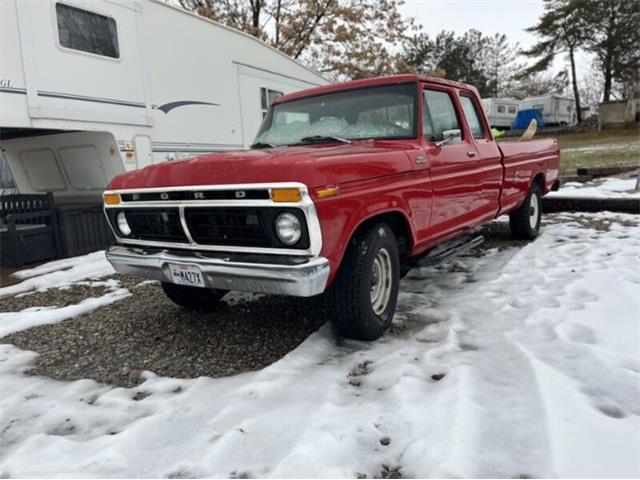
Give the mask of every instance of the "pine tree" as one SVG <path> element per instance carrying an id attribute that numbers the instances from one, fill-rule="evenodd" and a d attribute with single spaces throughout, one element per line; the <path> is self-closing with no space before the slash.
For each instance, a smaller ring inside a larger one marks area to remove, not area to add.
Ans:
<path id="1" fill-rule="evenodd" d="M 586 50 L 595 54 L 599 68 L 602 73 L 604 81 L 603 94 L 604 101 L 610 100 L 615 81 L 624 86 L 632 81 L 634 74 L 640 67 L 640 0 L 576 0 L 582 14 L 586 28 L 585 44 Z"/>
<path id="2" fill-rule="evenodd" d="M 536 25 L 526 30 L 542 38 L 534 46 L 522 53 L 528 56 L 538 58 L 537 62 L 525 71 L 525 75 L 543 71 L 547 69 L 558 54 L 567 53 L 570 65 L 572 87 L 576 106 L 578 123 L 582 122 L 582 116 L 575 59 L 578 48 L 584 40 L 585 32 L 583 13 L 579 2 L 572 0 L 545 0 L 545 11 Z"/>

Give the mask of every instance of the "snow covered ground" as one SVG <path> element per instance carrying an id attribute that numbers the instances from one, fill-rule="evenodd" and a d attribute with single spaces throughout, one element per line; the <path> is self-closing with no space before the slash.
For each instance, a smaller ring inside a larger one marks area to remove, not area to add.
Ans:
<path id="1" fill-rule="evenodd" d="M 636 179 L 632 178 L 627 179 L 615 178 L 603 178 L 584 183 L 576 182 L 569 182 L 563 185 L 558 191 L 549 193 L 548 197 L 565 198 L 563 197 L 580 198 L 640 198 L 640 191 L 635 190 Z"/>
<path id="2" fill-rule="evenodd" d="M 261 371 L 217 379 L 203 377 L 191 380 L 162 378 L 149 372 L 144 383 L 133 389 L 115 388 L 88 380 L 64 383 L 23 373 L 35 360 L 37 354 L 0 344 L 0 478 L 11 477 L 347 477 L 401 474 L 406 477 L 640 477 L 640 216 L 604 213 L 555 215 L 538 239 L 522 248 L 495 249 L 434 267 L 413 269 L 402 283 L 394 329 L 381 340 L 370 344 L 336 340 L 325 326 L 288 355 Z M 61 281 L 70 283 L 105 274 L 97 258 L 85 277 L 67 270 Z M 52 287 L 51 281 L 25 274 L 30 289 Z M 39 271 L 46 276 L 62 274 L 46 266 Z M 0 326 L 8 319 L 0 314 Z"/>

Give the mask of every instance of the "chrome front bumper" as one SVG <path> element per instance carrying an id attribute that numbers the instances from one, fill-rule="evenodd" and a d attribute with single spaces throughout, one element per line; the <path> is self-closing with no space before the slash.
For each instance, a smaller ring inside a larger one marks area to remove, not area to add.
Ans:
<path id="1" fill-rule="evenodd" d="M 198 266 L 203 275 L 207 287 L 213 289 L 236 290 L 260 293 L 289 295 L 303 297 L 308 297 L 322 293 L 325 289 L 330 269 L 328 260 L 321 256 L 302 263 L 291 264 L 271 263 L 255 263 L 231 261 L 224 258 L 215 258 L 198 255 L 196 251 L 183 255 L 177 255 L 164 250 L 153 250 L 117 245 L 107 249 L 106 256 L 117 272 L 165 282 L 172 281 L 168 264 L 191 265 Z"/>

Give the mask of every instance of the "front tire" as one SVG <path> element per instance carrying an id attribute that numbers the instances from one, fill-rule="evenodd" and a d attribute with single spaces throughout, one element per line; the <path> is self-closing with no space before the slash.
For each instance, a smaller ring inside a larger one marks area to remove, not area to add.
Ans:
<path id="1" fill-rule="evenodd" d="M 228 291 L 222 290 L 215 290 L 203 288 L 179 285 L 162 281 L 161 285 L 164 292 L 171 301 L 178 305 L 189 309 L 206 310 L 212 310 L 219 302 Z"/>
<path id="2" fill-rule="evenodd" d="M 337 333 L 341 336 L 357 340 L 371 341 L 380 338 L 391 324 L 396 307 L 400 277 L 400 267 L 398 243 L 392 230 L 386 223 L 379 223 L 355 236 L 348 248 L 339 271 L 329 291 L 328 297 L 330 304 L 331 320 Z"/>
<path id="3" fill-rule="evenodd" d="M 510 213 L 510 226 L 513 238 L 531 240 L 536 238 L 539 232 L 541 222 L 542 200 L 542 193 L 539 185 L 534 183 L 528 193 L 522 205 Z"/>

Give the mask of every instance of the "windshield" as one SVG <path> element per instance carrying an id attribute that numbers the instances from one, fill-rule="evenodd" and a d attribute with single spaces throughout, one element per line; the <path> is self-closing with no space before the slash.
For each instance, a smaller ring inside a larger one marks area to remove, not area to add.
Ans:
<path id="1" fill-rule="evenodd" d="M 416 83 L 407 84 L 365 88 L 319 95 L 274 105 L 270 110 L 262 125 L 255 142 L 256 146 L 274 146 L 319 143 L 336 139 L 340 140 L 416 138 Z"/>

